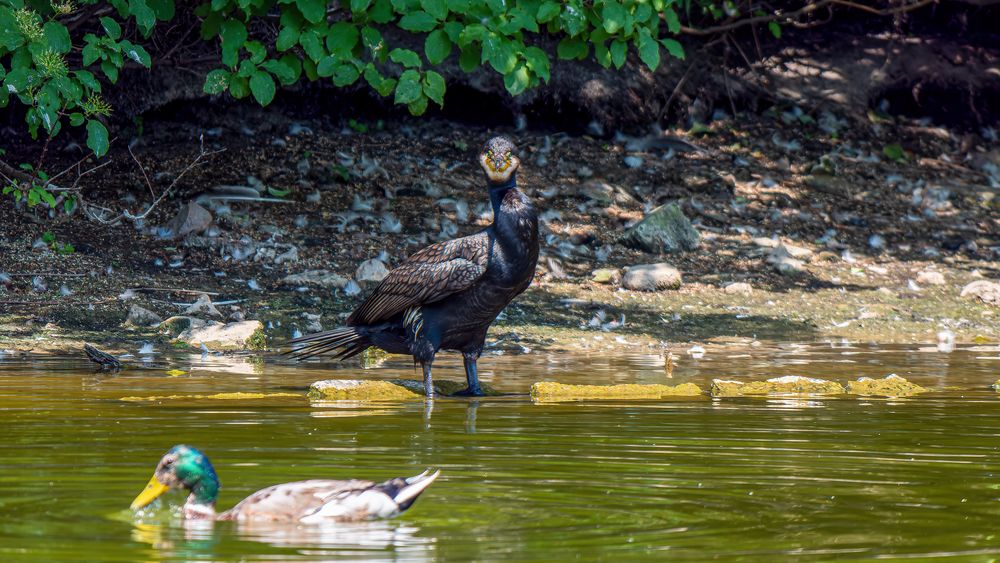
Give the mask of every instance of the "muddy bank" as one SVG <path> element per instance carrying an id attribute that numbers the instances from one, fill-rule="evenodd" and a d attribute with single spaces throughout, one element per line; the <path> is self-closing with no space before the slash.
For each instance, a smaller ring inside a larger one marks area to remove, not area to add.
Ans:
<path id="1" fill-rule="evenodd" d="M 262 321 L 266 339 L 254 338 L 255 346 L 275 349 L 294 334 L 332 328 L 357 304 L 381 272 L 425 244 L 481 229 L 491 219 L 473 156 L 483 140 L 496 133 L 510 134 L 520 145 L 524 162 L 521 183 L 543 212 L 543 250 L 535 283 L 495 324 L 489 340 L 501 349 L 679 350 L 732 338 L 789 341 L 850 340 L 936 344 L 940 333 L 959 342 L 996 342 L 998 304 L 961 293 L 970 282 L 999 279 L 998 172 L 1000 150 L 989 134 L 963 135 L 916 120 L 849 122 L 831 114 L 810 115 L 796 108 L 734 118 L 720 113 L 705 130 L 673 133 L 700 148 L 694 152 L 669 139 L 620 136 L 613 140 L 431 120 L 301 119 L 297 114 L 242 106 L 186 108 L 146 119 L 132 141 L 151 183 L 122 146 L 112 151 L 112 163 L 88 178 L 83 197 L 113 211 L 101 222 L 76 214 L 51 218 L 4 203 L 0 207 L 0 347 L 37 350 L 75 348 L 83 340 L 126 348 L 151 339 L 182 347 L 201 345 L 173 340 L 178 331 L 161 329 L 156 321 L 186 314 L 214 324 Z M 623 234 L 663 204 L 675 204 L 697 233 L 697 246 L 672 252 L 649 251 Z M 628 290 L 628 267 L 659 263 L 675 266 L 680 279 L 652 292 Z M 207 150 L 223 150 L 186 174 L 142 222 L 120 218 L 121 211 L 144 212 L 198 153 L 201 134 Z M 134 306 L 148 310 L 155 318 L 124 324 Z M 56 158 L 72 161 L 72 146 L 53 147 Z M 213 304 L 188 313 L 204 294 Z M 191 213 L 195 202 L 208 216 Z"/>

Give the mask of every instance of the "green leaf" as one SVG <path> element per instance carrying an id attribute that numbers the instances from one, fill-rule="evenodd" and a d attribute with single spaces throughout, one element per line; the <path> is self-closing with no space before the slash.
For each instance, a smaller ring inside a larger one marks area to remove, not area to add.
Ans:
<path id="1" fill-rule="evenodd" d="M 69 115 L 70 124 L 75 127 L 82 125 L 85 121 L 85 117 L 83 113 L 79 112 L 74 112 Z"/>
<path id="2" fill-rule="evenodd" d="M 626 59 L 628 43 L 620 39 L 616 39 L 611 42 L 609 50 L 611 55 L 612 62 L 616 68 L 621 68 Z"/>
<path id="3" fill-rule="evenodd" d="M 357 81 L 360 76 L 358 69 L 353 64 L 342 64 L 337 67 L 333 76 L 333 82 L 336 87 L 343 87 L 352 84 Z"/>
<path id="4" fill-rule="evenodd" d="M 71 196 L 65 199 L 63 203 L 64 212 L 68 214 L 72 212 L 75 202 L 75 198 Z"/>
<path id="5" fill-rule="evenodd" d="M 0 47 L 5 48 L 9 51 L 13 51 L 19 47 L 23 42 L 23 38 L 18 30 L 18 26 L 12 10 L 6 6 L 0 5 Z"/>
<path id="6" fill-rule="evenodd" d="M 782 31 L 781 27 L 776 21 L 772 21 L 768 23 L 768 27 L 773 36 L 777 39 L 781 39 Z"/>
<path id="7" fill-rule="evenodd" d="M 87 145 L 94 153 L 98 158 L 107 153 L 109 147 L 108 132 L 104 125 L 98 121 L 94 120 L 88 120 L 86 126 L 88 135 L 87 140 Z"/>
<path id="8" fill-rule="evenodd" d="M 371 0 L 350 0 L 350 8 L 353 13 L 358 14 L 365 12 L 371 4 Z"/>
<path id="9" fill-rule="evenodd" d="M 559 58 L 565 60 L 585 58 L 589 51 L 588 45 L 581 38 L 571 38 L 567 37 L 562 39 L 557 46 L 557 54 Z"/>
<path id="10" fill-rule="evenodd" d="M 561 9 L 559 4 L 550 0 L 547 0 L 539 6 L 536 17 L 537 21 L 541 23 L 546 23 L 556 18 L 560 13 Z"/>
<path id="11" fill-rule="evenodd" d="M 387 23 L 392 20 L 394 16 L 390 0 L 375 0 L 375 2 L 371 9 L 368 11 L 368 15 L 371 20 L 376 23 L 383 24 Z"/>
<path id="12" fill-rule="evenodd" d="M 123 53 L 132 60 L 140 64 L 146 68 L 150 68 L 151 64 L 151 58 L 149 54 L 142 46 L 133 44 L 127 41 L 122 41 L 121 44 L 123 49 Z"/>
<path id="13" fill-rule="evenodd" d="M 111 39 L 116 41 L 120 39 L 121 35 L 121 27 L 116 21 L 108 17 L 102 17 L 100 20 L 102 26 L 107 34 Z"/>
<path id="14" fill-rule="evenodd" d="M 242 22 L 235 20 L 225 20 L 220 27 L 220 34 L 222 41 L 222 60 L 225 65 L 231 68 L 235 68 L 238 60 L 238 54 L 239 50 L 247 40 L 248 34 L 245 26 Z"/>
<path id="15" fill-rule="evenodd" d="M 98 60 L 101 56 L 101 50 L 95 43 L 90 43 L 85 45 L 82 51 L 82 61 L 84 66 L 89 66 Z"/>
<path id="16" fill-rule="evenodd" d="M 38 187 L 39 195 L 42 200 L 47 204 L 49 208 L 56 208 L 56 198 L 49 192 L 43 188 Z"/>
<path id="17" fill-rule="evenodd" d="M 74 80 L 68 77 L 64 77 L 55 77 L 50 80 L 50 84 L 54 85 L 60 94 L 62 98 L 68 102 L 78 102 L 81 100 L 83 92 L 79 84 Z"/>
<path id="18" fill-rule="evenodd" d="M 250 95 L 249 82 L 247 78 L 234 75 L 230 78 L 229 90 L 231 95 L 237 99 L 243 99 Z"/>
<path id="19" fill-rule="evenodd" d="M 105 61 L 101 63 L 100 67 L 111 83 L 116 83 L 118 78 L 119 73 L 119 69 L 115 65 L 108 61 Z"/>
<path id="20" fill-rule="evenodd" d="M 299 41 L 299 36 L 300 32 L 298 28 L 287 26 L 281 28 L 277 37 L 275 45 L 278 51 L 286 51 L 294 47 Z"/>
<path id="21" fill-rule="evenodd" d="M 169 21 L 173 19 L 176 11 L 175 9 L 174 0 L 147 0 L 148 6 L 153 10 L 157 20 L 162 21 Z"/>
<path id="22" fill-rule="evenodd" d="M 439 64 L 447 58 L 451 52 L 452 48 L 452 43 L 445 31 L 439 29 L 431 32 L 426 38 L 424 48 L 426 59 L 433 65 Z"/>
<path id="23" fill-rule="evenodd" d="M 668 29 L 671 34 L 679 34 L 681 30 L 681 23 L 676 13 L 673 8 L 667 8 L 663 13 Z"/>
<path id="24" fill-rule="evenodd" d="M 610 34 L 614 34 L 624 27 L 626 14 L 625 9 L 622 5 L 615 0 L 607 0 L 604 5 L 602 12 L 602 21 L 605 31 Z"/>
<path id="25" fill-rule="evenodd" d="M 517 96 L 526 90 L 530 83 L 530 78 L 527 67 L 523 65 L 519 65 L 515 70 L 504 77 L 504 82 L 506 90 L 513 96 Z"/>
<path id="26" fill-rule="evenodd" d="M 490 40 L 495 37 L 495 41 L 488 40 L 483 42 L 484 53 L 488 58 L 490 65 L 499 73 L 504 75 L 512 71 L 515 67 L 518 60 L 517 54 L 520 49 L 518 44 L 513 41 L 508 40 L 499 36 L 494 36 L 491 34 Z"/>
<path id="27" fill-rule="evenodd" d="M 559 17 L 563 27 L 570 37 L 574 37 L 578 35 L 585 29 L 587 22 L 586 16 L 583 8 L 577 0 L 572 0 L 566 3 L 566 8 L 561 13 Z"/>
<path id="28" fill-rule="evenodd" d="M 426 12 L 422 11 L 416 11 L 405 14 L 398 22 L 399 27 L 405 30 L 413 32 L 429 32 L 437 26 L 437 22 L 433 16 Z"/>
<path id="29" fill-rule="evenodd" d="M 639 54 L 640 60 L 648 66 L 650 70 L 655 70 L 659 64 L 660 60 L 660 43 L 651 37 L 649 30 L 646 28 L 641 28 L 637 38 L 637 47 Z"/>
<path id="30" fill-rule="evenodd" d="M 423 10 L 441 22 L 447 17 L 449 9 L 446 0 L 420 0 L 420 4 Z"/>
<path id="31" fill-rule="evenodd" d="M 267 193 L 275 197 L 284 197 L 288 195 L 292 192 L 291 188 L 282 189 L 269 186 L 267 188 Z"/>
<path id="32" fill-rule="evenodd" d="M 681 44 L 675 40 L 670 38 L 666 38 L 660 41 L 670 55 L 678 59 L 683 60 L 685 59 L 685 52 Z"/>
<path id="33" fill-rule="evenodd" d="M 358 43 L 360 35 L 358 28 L 355 24 L 348 22 L 338 22 L 331 26 L 326 37 L 326 46 L 331 53 L 335 53 L 342 56 L 349 56 L 353 49 Z"/>
<path id="34" fill-rule="evenodd" d="M 550 78 L 550 61 L 547 54 L 540 48 L 532 46 L 527 48 L 524 53 L 527 68 L 548 83 Z"/>
<path id="35" fill-rule="evenodd" d="M 68 53 L 71 49 L 72 45 L 69 33 L 66 26 L 54 21 L 50 21 L 43 26 L 43 30 L 45 42 L 48 48 L 58 53 L 63 54 Z"/>
<path id="36" fill-rule="evenodd" d="M 399 104 L 408 104 L 418 99 L 422 94 L 422 88 L 420 82 L 420 74 L 414 70 L 407 70 L 402 73 L 396 86 L 394 103 Z"/>
<path id="37" fill-rule="evenodd" d="M 285 55 L 279 60 L 271 59 L 264 62 L 261 66 L 275 76 L 282 85 L 291 85 L 298 81 L 301 71 L 301 61 L 296 57 L 292 55 Z"/>
<path id="38" fill-rule="evenodd" d="M 229 85 L 231 74 L 228 70 L 222 69 L 216 69 L 211 71 L 206 75 L 206 79 L 202 90 L 207 94 L 219 94 L 225 91 Z"/>
<path id="39" fill-rule="evenodd" d="M 316 30 L 311 29 L 300 34 L 299 41 L 305 52 L 312 61 L 317 62 L 327 55 L 321 41 L 319 34 Z"/>
<path id="40" fill-rule="evenodd" d="M 481 63 L 481 57 L 480 48 L 475 45 L 469 45 L 469 46 L 461 48 L 459 61 L 460 67 L 463 71 L 468 73 L 478 68 Z"/>
<path id="41" fill-rule="evenodd" d="M 318 76 L 326 78 L 328 77 L 332 77 L 336 70 L 336 68 L 341 62 L 335 57 L 331 55 L 320 60 L 316 67 L 316 72 Z"/>
<path id="42" fill-rule="evenodd" d="M 267 49 L 263 44 L 257 41 L 248 41 L 243 45 L 250 55 L 250 61 L 256 65 L 264 61 L 267 55 Z"/>
<path id="43" fill-rule="evenodd" d="M 396 48 L 389 53 L 389 57 L 392 61 L 402 65 L 407 68 L 418 68 L 422 66 L 422 61 L 417 53 L 408 49 Z"/>
<path id="44" fill-rule="evenodd" d="M 445 79 L 438 73 L 432 70 L 428 70 L 425 74 L 424 79 L 423 93 L 429 98 L 442 107 L 444 106 L 444 96 L 446 89 Z"/>
<path id="45" fill-rule="evenodd" d="M 271 76 L 267 72 L 259 71 L 252 75 L 249 81 L 250 90 L 256 101 L 262 106 L 268 105 L 273 99 L 275 94 L 276 88 L 275 84 Z"/>
<path id="46" fill-rule="evenodd" d="M 883 154 L 892 161 L 899 162 L 904 162 L 908 159 L 905 151 L 900 144 L 895 143 L 887 145 L 883 148 Z"/>
<path id="47" fill-rule="evenodd" d="M 312 23 L 318 23 L 324 20 L 326 12 L 326 0 L 295 0 L 295 3 L 306 20 Z"/>
<path id="48" fill-rule="evenodd" d="M 155 24 L 156 18 L 156 14 L 148 5 L 145 0 L 129 0 L 129 11 L 135 19 L 137 25 L 144 35 L 148 35 Z"/>
<path id="49" fill-rule="evenodd" d="M 426 110 L 428 105 L 428 99 L 426 95 L 420 94 L 417 99 L 407 105 L 410 113 L 415 116 L 419 116 L 423 114 Z"/>

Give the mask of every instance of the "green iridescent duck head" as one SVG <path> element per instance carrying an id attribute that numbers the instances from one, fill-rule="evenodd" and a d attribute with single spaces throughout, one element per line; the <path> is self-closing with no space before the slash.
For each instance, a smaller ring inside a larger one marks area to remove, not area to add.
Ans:
<path id="1" fill-rule="evenodd" d="M 499 136 L 493 138 L 486 142 L 479 156 L 479 161 L 491 186 L 512 185 L 521 160 L 516 156 L 516 145 L 506 137 Z"/>
<path id="2" fill-rule="evenodd" d="M 204 506 L 213 510 L 221 486 L 213 466 L 207 457 L 197 449 L 186 445 L 177 445 L 170 449 L 161 459 L 147 485 L 131 504 L 133 510 L 145 507 L 169 489 L 182 489 L 191 492 L 186 506 Z"/>

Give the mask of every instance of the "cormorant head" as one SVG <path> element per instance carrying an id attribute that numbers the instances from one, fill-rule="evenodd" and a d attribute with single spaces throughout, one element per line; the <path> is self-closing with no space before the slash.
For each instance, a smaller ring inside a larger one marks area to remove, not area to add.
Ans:
<path id="1" fill-rule="evenodd" d="M 520 164 L 520 159 L 515 155 L 516 147 L 507 137 L 498 136 L 487 141 L 480 154 L 479 160 L 490 185 L 503 185 L 509 183 L 513 178 Z"/>
<path id="2" fill-rule="evenodd" d="M 144 507 L 152 502 L 169 489 L 184 489 L 193 493 L 193 502 L 200 504 L 214 504 L 220 487 L 218 478 L 211 463 L 205 455 L 194 447 L 178 445 L 170 449 L 160 460 L 151 479 L 141 493 L 136 497 L 131 506 L 133 510 Z"/>

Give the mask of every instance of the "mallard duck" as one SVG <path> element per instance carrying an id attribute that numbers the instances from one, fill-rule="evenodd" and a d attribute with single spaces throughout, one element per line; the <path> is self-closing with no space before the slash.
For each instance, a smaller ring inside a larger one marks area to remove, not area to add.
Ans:
<path id="1" fill-rule="evenodd" d="M 380 483 L 362 480 L 334 480 L 318 479 L 279 484 L 262 489 L 248 496 L 228 511 L 216 513 L 215 505 L 221 485 L 213 466 L 205 454 L 190 446 L 177 445 L 170 449 L 160 460 L 151 479 L 131 505 L 132 511 L 147 506 L 169 489 L 182 489 L 190 492 L 183 508 L 183 517 L 190 519 L 315 523 L 344 522 L 392 518 L 408 509 L 422 492 L 438 477 L 440 471 L 428 472 L 409 478 L 396 478 Z"/>
<path id="2" fill-rule="evenodd" d="M 538 215 L 530 199 L 517 186 L 517 174 L 520 164 L 515 145 L 503 136 L 488 140 L 479 155 L 479 162 L 485 174 L 494 219 L 492 224 L 475 234 L 431 245 L 416 252 L 391 271 L 365 300 L 348 318 L 345 326 L 291 340 L 291 354 L 301 359 L 332 352 L 339 359 L 350 358 L 373 346 L 391 353 L 412 355 L 422 365 L 426 396 L 433 397 L 432 364 L 439 349 L 462 352 L 468 386 L 460 395 L 483 396 L 477 373 L 477 361 L 483 350 L 487 331 L 502 310 L 531 284 L 539 252 Z"/>

